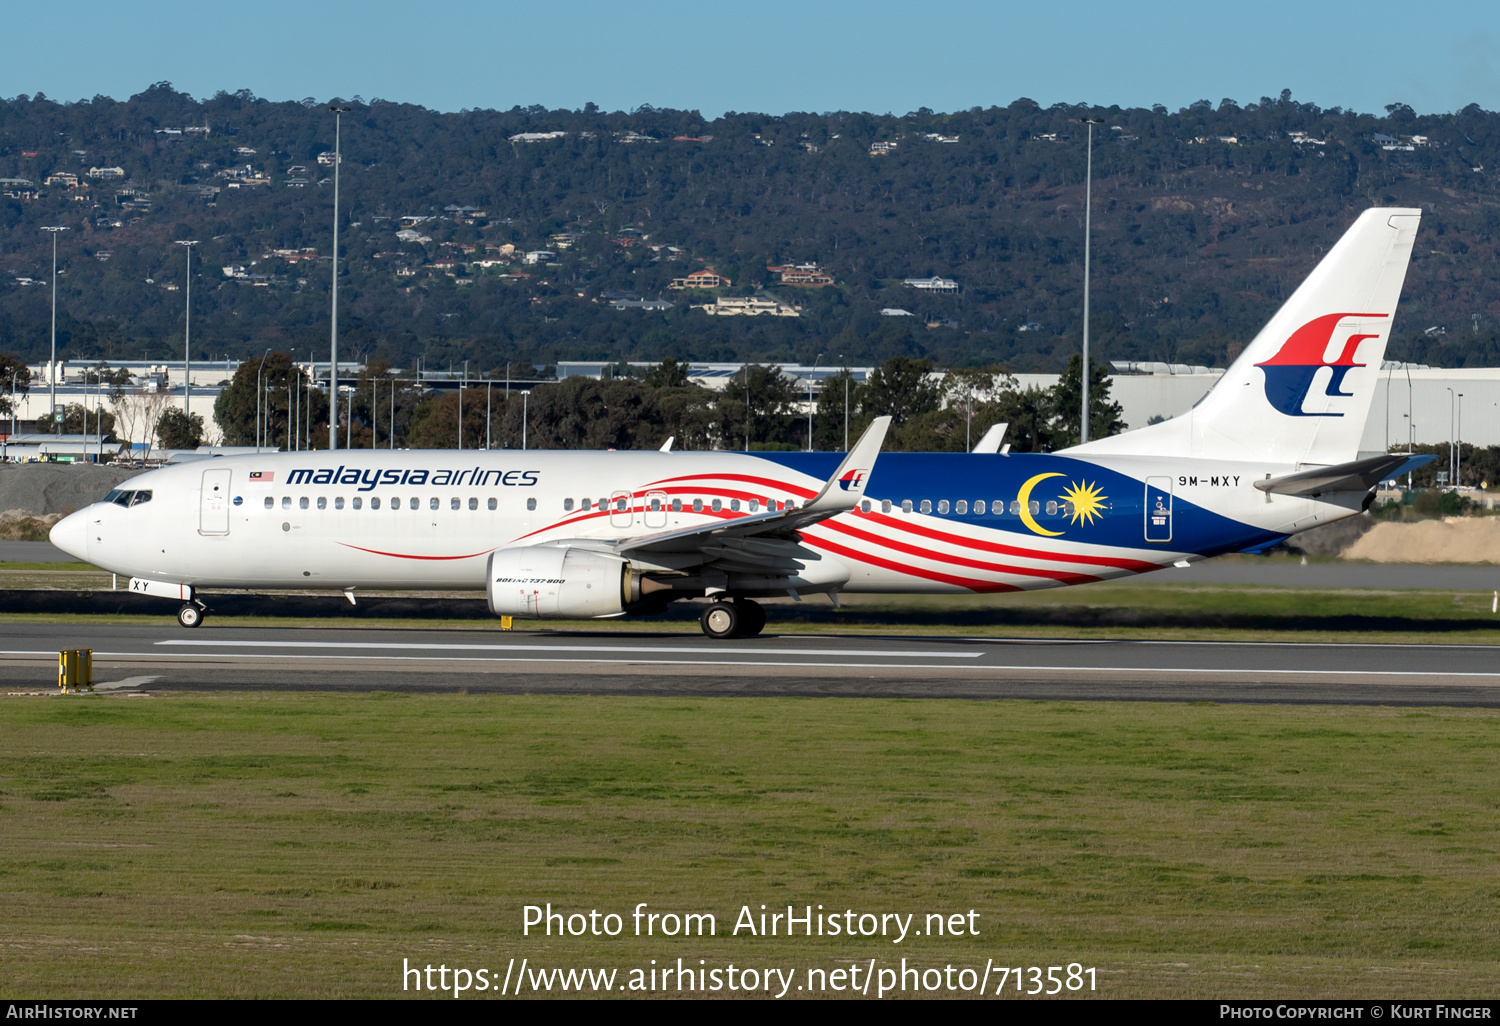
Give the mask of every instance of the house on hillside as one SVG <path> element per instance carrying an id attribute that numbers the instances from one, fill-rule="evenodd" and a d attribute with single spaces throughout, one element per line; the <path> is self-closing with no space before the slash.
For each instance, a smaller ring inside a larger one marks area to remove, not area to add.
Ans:
<path id="1" fill-rule="evenodd" d="M 903 281 L 904 286 L 926 291 L 949 293 L 957 293 L 960 289 L 956 281 L 938 276 L 929 278 L 908 278 Z"/>
<path id="2" fill-rule="evenodd" d="M 126 177 L 126 173 L 122 167 L 115 166 L 113 167 L 91 167 L 87 173 L 89 178 L 98 179 L 122 179 Z"/>
<path id="3" fill-rule="evenodd" d="M 888 141 L 877 141 L 871 143 L 869 150 L 870 156 L 876 156 L 887 155 L 897 149 L 899 143 Z"/>
<path id="4" fill-rule="evenodd" d="M 78 175 L 68 172 L 53 172 L 44 179 L 44 185 L 51 187 L 55 186 L 69 189 L 76 188 L 79 183 Z"/>
<path id="5" fill-rule="evenodd" d="M 728 316 L 754 316 L 765 315 L 783 317 L 800 317 L 800 310 L 784 304 L 773 298 L 765 297 L 720 297 L 712 304 L 706 304 L 691 308 L 703 310 L 707 315 Z"/>
<path id="6" fill-rule="evenodd" d="M 728 278 L 721 275 L 710 267 L 693 272 L 682 278 L 673 279 L 668 287 L 675 290 L 698 289 L 711 289 L 731 286 L 732 282 Z"/>
<path id="7" fill-rule="evenodd" d="M 568 134 L 563 131 L 552 131 L 550 132 L 525 132 L 516 134 L 509 137 L 509 142 L 533 143 L 563 138 Z"/>
<path id="8" fill-rule="evenodd" d="M 523 257 L 524 263 L 531 265 L 545 264 L 554 261 L 557 257 L 557 253 L 547 250 L 527 251 Z"/>

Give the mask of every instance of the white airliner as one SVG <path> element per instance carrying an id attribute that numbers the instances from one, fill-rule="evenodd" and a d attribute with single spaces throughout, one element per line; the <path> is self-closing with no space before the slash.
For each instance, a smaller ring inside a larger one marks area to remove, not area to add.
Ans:
<path id="1" fill-rule="evenodd" d="M 714 639 L 757 635 L 766 621 L 754 597 L 849 592 L 1007 592 L 1116 579 L 1225 553 L 1264 549 L 1290 534 L 1356 514 L 1370 503 L 1373 486 L 1428 458 L 1359 453 L 1359 445 L 1420 218 L 1419 209 L 1367 209 L 1202 401 L 1173 420 L 1048 454 L 987 453 L 879 453 L 889 419 L 878 418 L 849 453 L 348 450 L 214 458 L 147 472 L 53 527 L 52 543 L 83 560 L 130 578 L 133 592 L 182 599 L 178 620 L 187 628 L 202 623 L 206 589 L 342 589 L 353 602 L 359 589 L 485 589 L 494 614 L 533 618 L 599 618 L 654 611 L 679 598 L 708 596 L 701 628 Z"/>

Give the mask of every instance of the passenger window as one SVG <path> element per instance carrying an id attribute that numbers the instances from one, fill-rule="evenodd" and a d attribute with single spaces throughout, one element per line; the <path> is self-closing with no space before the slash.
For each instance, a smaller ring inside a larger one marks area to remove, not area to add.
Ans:
<path id="1" fill-rule="evenodd" d="M 651 512 L 659 512 L 661 508 L 661 501 L 657 498 L 651 498 L 649 501 L 649 507 Z"/>
<path id="2" fill-rule="evenodd" d="M 921 500 L 920 505 L 920 512 L 924 514 L 932 513 L 932 504 L 930 500 Z"/>
<path id="3" fill-rule="evenodd" d="M 692 511 L 701 513 L 704 509 L 702 498 L 695 498 L 692 502 Z"/>
<path id="4" fill-rule="evenodd" d="M 327 498 L 321 496 L 317 498 L 316 505 L 319 510 L 323 510 L 327 508 Z"/>
<path id="5" fill-rule="evenodd" d="M 381 508 L 381 499 L 378 497 L 372 497 L 370 501 L 370 508 L 373 510 L 377 510 Z"/>
<path id="6" fill-rule="evenodd" d="M 1009 508 L 1010 515 L 1019 515 L 1021 509 L 1019 500 L 1011 500 Z"/>
<path id="7" fill-rule="evenodd" d="M 274 509 L 274 498 L 270 496 L 266 496 L 264 500 L 264 507 L 267 509 Z"/>
<path id="8" fill-rule="evenodd" d="M 722 501 L 716 498 L 712 500 L 712 505 L 711 507 L 714 512 L 718 512 L 722 510 Z"/>
<path id="9" fill-rule="evenodd" d="M 623 496 L 615 500 L 616 512 L 625 512 L 627 509 L 627 499 Z M 528 509 L 534 508 L 535 499 L 528 500 Z"/>
<path id="10" fill-rule="evenodd" d="M 975 500 L 973 509 L 974 513 L 982 515 L 986 512 L 986 504 L 985 500 Z"/>
<path id="11" fill-rule="evenodd" d="M 1048 501 L 1046 505 L 1046 512 L 1049 516 L 1057 514 L 1058 505 L 1056 501 Z"/>
<path id="12" fill-rule="evenodd" d="M 759 502 L 756 498 L 749 500 L 749 512 L 753 514 L 759 511 Z"/>
<path id="13" fill-rule="evenodd" d="M 671 508 L 672 512 L 681 512 L 683 507 L 681 498 L 672 499 Z"/>
<path id="14" fill-rule="evenodd" d="M 968 510 L 968 503 L 964 500 L 958 500 L 955 504 L 955 512 L 959 514 L 965 514 Z"/>
<path id="15" fill-rule="evenodd" d="M 1031 500 L 1028 505 L 1030 513 L 1034 516 L 1040 512 L 1040 503 L 1036 500 Z"/>
<path id="16" fill-rule="evenodd" d="M 337 511 L 343 509 L 345 505 L 345 499 L 341 496 L 334 499 L 334 507 Z"/>
<path id="17" fill-rule="evenodd" d="M 581 500 L 581 510 L 586 512 L 591 509 L 591 501 L 588 497 Z"/>
<path id="18" fill-rule="evenodd" d="M 741 503 L 738 498 L 730 499 L 730 509 L 732 512 L 736 512 L 740 511 Z"/>
<path id="19" fill-rule="evenodd" d="M 563 508 L 565 512 L 569 512 L 573 510 L 574 506 L 574 500 L 571 498 L 565 498 L 563 502 Z"/>
<path id="20" fill-rule="evenodd" d="M 352 507 L 354 510 L 358 510 L 362 508 L 363 499 L 357 496 L 352 499 Z"/>
<path id="21" fill-rule="evenodd" d="M 941 514 L 945 514 L 949 512 L 949 500 L 940 500 L 938 503 L 938 512 Z"/>
<path id="22" fill-rule="evenodd" d="M 149 490 L 134 491 L 131 501 L 131 506 L 137 506 L 151 501 L 153 493 Z"/>
<path id="23" fill-rule="evenodd" d="M 881 511 L 884 513 L 888 513 L 892 512 L 892 502 L 889 500 L 882 500 L 881 505 Z"/>
<path id="24" fill-rule="evenodd" d="M 478 499 L 472 496 L 468 501 L 468 509 L 473 511 L 478 509 Z"/>
<path id="25" fill-rule="evenodd" d="M 912 501 L 908 499 L 909 500 L 902 500 L 901 507 L 903 513 L 911 513 L 913 510 L 913 505 Z"/>
<path id="26" fill-rule="evenodd" d="M 304 510 L 309 508 L 309 498 L 305 496 L 299 498 L 298 507 Z"/>
<path id="27" fill-rule="evenodd" d="M 860 504 L 861 511 L 865 513 L 870 513 L 872 508 L 871 500 L 867 499 L 863 499 Z"/>
<path id="28" fill-rule="evenodd" d="M 450 510 L 460 510 L 462 505 L 461 499 L 457 497 L 452 497 L 450 500 Z"/>
<path id="29" fill-rule="evenodd" d="M 420 509 L 420 498 L 413 496 L 408 500 L 409 508 L 413 510 L 416 510 Z M 433 500 L 434 509 L 436 507 L 436 500 Z"/>
<path id="30" fill-rule="evenodd" d="M 533 497 L 527 499 L 526 505 L 527 511 L 534 511 L 537 506 L 537 500 Z"/>
<path id="31" fill-rule="evenodd" d="M 440 499 L 437 497 L 432 497 L 429 501 L 429 508 L 432 510 L 436 510 L 440 508 Z M 415 504 L 412 508 L 418 508 Z"/>
<path id="32" fill-rule="evenodd" d="M 292 501 L 290 496 L 282 496 L 281 507 L 284 509 L 290 509 L 292 505 Z"/>
<path id="33" fill-rule="evenodd" d="M 496 497 L 489 497 L 487 506 L 489 510 L 493 511 L 497 509 L 498 504 Z"/>

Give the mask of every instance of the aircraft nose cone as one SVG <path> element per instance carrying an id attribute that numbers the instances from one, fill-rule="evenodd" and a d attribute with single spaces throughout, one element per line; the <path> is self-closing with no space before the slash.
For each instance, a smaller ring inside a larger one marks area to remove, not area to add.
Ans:
<path id="1" fill-rule="evenodd" d="M 88 557 L 87 549 L 88 529 L 87 519 L 84 511 L 78 511 L 65 517 L 54 525 L 49 534 L 50 542 L 56 547 L 80 560 L 87 561 Z"/>

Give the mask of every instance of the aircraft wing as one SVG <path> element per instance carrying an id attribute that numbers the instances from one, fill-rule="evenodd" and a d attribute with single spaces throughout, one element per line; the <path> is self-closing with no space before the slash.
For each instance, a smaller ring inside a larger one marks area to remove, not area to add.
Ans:
<path id="1" fill-rule="evenodd" d="M 612 549 L 624 556 L 646 558 L 676 554 L 699 554 L 708 562 L 732 552 L 736 556 L 757 553 L 772 561 L 799 530 L 857 507 L 892 420 L 889 416 L 876 417 L 815 497 L 797 507 L 620 540 Z"/>

